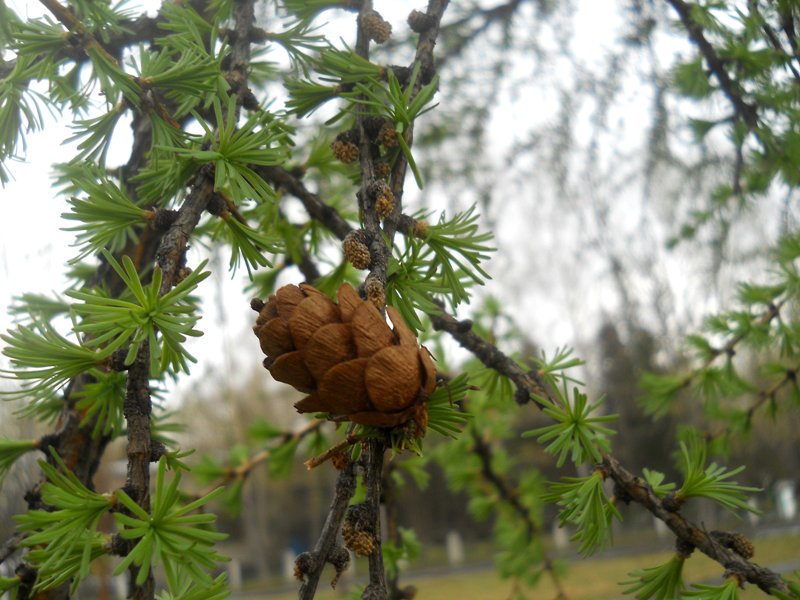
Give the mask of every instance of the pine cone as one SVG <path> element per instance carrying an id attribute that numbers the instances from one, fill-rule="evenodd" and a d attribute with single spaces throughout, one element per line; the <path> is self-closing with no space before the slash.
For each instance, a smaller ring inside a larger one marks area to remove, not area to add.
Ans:
<path id="1" fill-rule="evenodd" d="M 251 305 L 259 312 L 254 331 L 267 358 L 263 362 L 275 380 L 289 384 L 308 395 L 294 405 L 298 412 L 327 412 L 332 420 L 382 427 L 394 427 L 413 421 L 416 425 L 416 436 L 423 436 L 427 422 L 427 397 L 435 389 L 435 367 L 428 351 L 418 345 L 417 338 L 393 307 L 385 307 L 394 327 L 392 329 L 373 303 L 361 299 L 353 287 L 346 283 L 338 290 L 336 303 L 309 284 L 283 286 L 265 302 L 254 301 Z"/>

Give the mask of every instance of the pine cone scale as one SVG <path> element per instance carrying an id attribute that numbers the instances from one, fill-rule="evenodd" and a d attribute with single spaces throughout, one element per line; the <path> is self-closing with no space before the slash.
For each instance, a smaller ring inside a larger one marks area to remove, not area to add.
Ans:
<path id="1" fill-rule="evenodd" d="M 290 352 L 295 350 L 294 343 L 291 336 L 287 321 L 277 317 L 271 319 L 262 325 L 259 332 L 257 332 L 262 351 L 269 356 L 275 356 Z"/>
<path id="2" fill-rule="evenodd" d="M 394 335 L 377 309 L 373 304 L 362 301 L 354 312 L 351 323 L 354 339 L 359 357 L 369 357 L 388 346 L 394 342 Z"/>
<path id="3" fill-rule="evenodd" d="M 406 408 L 413 403 L 420 389 L 420 380 L 418 354 L 417 349 L 406 346 L 389 346 L 379 351 L 370 359 L 365 372 L 365 378 L 368 391 L 373 404 L 379 411 L 388 413 L 400 411 Z"/>
<path id="4" fill-rule="evenodd" d="M 345 414 L 363 411 L 374 410 L 370 402 L 365 377 L 365 372 L 369 359 L 361 358 L 352 360 L 334 367 L 329 370 L 319 384 L 318 394 L 324 404 L 332 407 L 337 406 Z M 348 393 L 341 393 L 344 389 Z"/>
<path id="5" fill-rule="evenodd" d="M 346 323 L 330 323 L 318 329 L 308 341 L 304 349 L 304 359 L 309 370 L 317 382 L 321 381 L 327 371 L 342 362 L 355 358 L 356 350 L 351 329 Z"/>
<path id="6" fill-rule="evenodd" d="M 299 391 L 308 393 L 313 392 L 316 386 L 316 382 L 305 364 L 303 358 L 303 353 L 299 351 L 288 352 L 277 357 L 269 368 L 272 377 L 278 381 L 291 385 Z"/>
<path id="7" fill-rule="evenodd" d="M 297 349 L 302 350 L 315 332 L 325 325 L 339 321 L 339 311 L 335 304 L 326 296 L 308 296 L 296 306 L 288 320 L 290 330 Z"/>

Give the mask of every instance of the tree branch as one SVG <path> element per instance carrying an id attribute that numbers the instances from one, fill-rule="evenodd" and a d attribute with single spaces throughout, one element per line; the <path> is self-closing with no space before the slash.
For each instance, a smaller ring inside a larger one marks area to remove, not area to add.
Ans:
<path id="1" fill-rule="evenodd" d="M 705 36 L 702 27 L 691 17 L 691 7 L 682 0 L 667 0 L 678 14 L 681 21 L 719 82 L 724 93 L 733 105 L 737 113 L 752 131 L 758 127 L 758 118 L 756 106 L 746 103 L 743 97 L 743 93 L 737 82 L 731 79 L 715 49 Z"/>
<path id="2" fill-rule="evenodd" d="M 472 323 L 468 321 L 460 321 L 443 310 L 439 315 L 430 315 L 434 330 L 448 332 L 464 348 L 470 351 L 486 366 L 493 369 L 506 376 L 517 386 L 518 392 L 516 398 L 519 405 L 530 401 L 531 395 L 552 399 L 551 395 L 547 390 L 543 379 L 534 371 L 524 371 L 514 360 L 507 356 L 495 346 L 482 338 L 472 331 Z M 537 406 L 542 409 L 543 405 L 534 399 Z"/>
<path id="3" fill-rule="evenodd" d="M 778 574 L 749 561 L 721 546 L 702 529 L 684 518 L 677 512 L 667 511 L 648 485 L 625 470 L 611 454 L 605 454 L 603 463 L 608 475 L 625 491 L 632 500 L 640 504 L 657 518 L 665 522 L 678 537 L 693 545 L 726 568 L 737 573 L 744 579 L 766 591 L 773 588 L 783 591 L 788 589 Z M 459 327 L 459 323 L 452 315 L 432 316 L 434 328 L 448 332 L 465 348 L 469 350 L 486 366 L 511 379 L 526 398 L 529 394 L 549 396 L 535 374 L 525 373 L 518 365 L 495 346 L 479 337 L 467 327 Z"/>
<path id="4" fill-rule="evenodd" d="M 304 580 L 298 594 L 298 600 L 312 600 L 315 595 L 317 586 L 328 556 L 336 545 L 336 540 L 350 500 L 355 491 L 356 480 L 355 475 L 356 463 L 350 461 L 338 475 L 335 486 L 335 493 L 319 538 L 314 548 L 310 567 L 307 571 L 303 571 Z"/>
<path id="5" fill-rule="evenodd" d="M 374 539 L 375 543 L 368 557 L 369 571 L 369 583 L 362 597 L 371 599 L 387 598 L 387 590 L 385 572 L 382 555 L 380 507 L 381 503 L 381 485 L 386 447 L 382 438 L 372 438 L 365 442 L 366 447 L 362 455 L 364 474 L 364 485 L 366 489 L 366 498 L 365 503 L 372 518 Z M 367 595 L 369 589 L 373 595 Z"/>
<path id="6" fill-rule="evenodd" d="M 769 594 L 772 589 L 788 593 L 788 587 L 779 574 L 758 565 L 742 557 L 732 550 L 721 545 L 705 528 L 697 526 L 679 513 L 667 510 L 648 484 L 628 471 L 612 455 L 604 455 L 603 460 L 603 468 L 618 486 L 634 501 L 641 505 L 669 527 L 678 538 L 687 542 L 732 572 Z"/>

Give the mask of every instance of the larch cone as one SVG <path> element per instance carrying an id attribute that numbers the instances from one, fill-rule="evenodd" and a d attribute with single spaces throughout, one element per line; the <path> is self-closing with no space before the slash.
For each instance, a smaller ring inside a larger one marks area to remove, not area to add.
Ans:
<path id="1" fill-rule="evenodd" d="M 337 291 L 337 303 L 308 284 L 282 286 L 265 302 L 255 301 L 252 305 L 259 313 L 253 330 L 266 357 L 264 365 L 273 377 L 308 395 L 294 405 L 299 412 L 327 412 L 330 419 L 387 428 L 414 423 L 417 437 L 423 436 L 427 425 L 427 399 L 436 386 L 435 366 L 428 350 L 420 346 L 415 335 L 392 306 L 386 308 L 392 327 L 370 301 L 363 300 L 352 286 L 344 283 Z"/>

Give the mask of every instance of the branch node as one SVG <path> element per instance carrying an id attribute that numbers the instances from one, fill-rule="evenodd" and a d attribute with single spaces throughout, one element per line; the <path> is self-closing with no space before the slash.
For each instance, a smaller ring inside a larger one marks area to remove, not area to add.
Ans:
<path id="1" fill-rule="evenodd" d="M 305 581 L 308 576 L 315 570 L 317 561 L 314 555 L 308 552 L 300 553 L 295 560 L 294 567 L 294 575 L 297 580 L 301 581 Z"/>
<path id="2" fill-rule="evenodd" d="M 436 23 L 436 18 L 428 14 L 415 9 L 412 10 L 407 19 L 407 23 L 413 32 L 420 34 L 434 26 Z"/>

